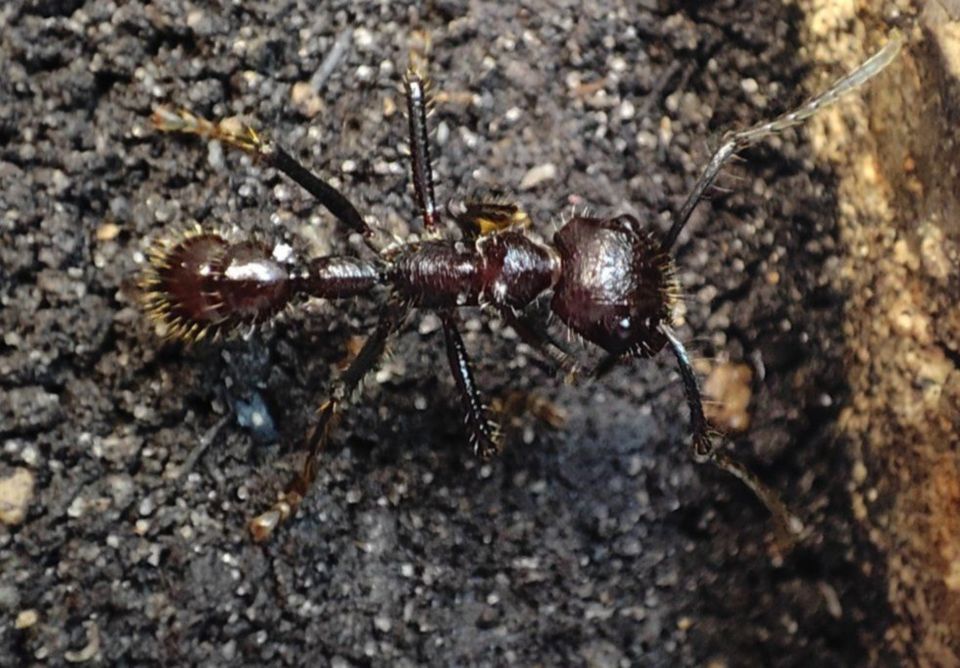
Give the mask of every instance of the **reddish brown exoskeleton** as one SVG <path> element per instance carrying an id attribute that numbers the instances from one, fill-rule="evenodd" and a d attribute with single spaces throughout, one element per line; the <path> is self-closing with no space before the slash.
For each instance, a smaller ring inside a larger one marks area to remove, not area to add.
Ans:
<path id="1" fill-rule="evenodd" d="M 571 330 L 607 353 L 595 374 L 624 358 L 649 358 L 668 346 L 678 363 L 691 415 L 693 458 L 700 463 L 708 461 L 741 479 L 760 498 L 788 534 L 800 535 L 803 524 L 784 507 L 777 495 L 714 443 L 703 410 L 699 384 L 684 346 L 670 326 L 676 297 L 671 250 L 694 208 L 727 162 L 737 151 L 801 122 L 879 73 L 894 58 L 902 43 L 898 37 L 824 93 L 777 119 L 731 135 L 713 156 L 665 235 L 650 221 L 622 215 L 605 218 L 577 216 L 564 223 L 549 243 L 537 242 L 525 231 L 530 222 L 524 211 L 514 204 L 476 202 L 450 207 L 444 214 L 436 207 L 426 119 L 427 95 L 425 80 L 415 68 L 405 78 L 413 184 L 423 229 L 420 239 L 380 246 L 374 231 L 347 198 L 249 126 L 230 122 L 212 123 L 185 111 L 157 110 L 152 121 L 159 130 L 195 134 L 242 150 L 285 174 L 308 191 L 350 231 L 361 235 L 370 251 L 368 257 L 325 256 L 306 261 L 284 257 L 265 243 L 228 240 L 215 233 L 195 229 L 155 243 L 143 281 L 146 308 L 171 336 L 191 341 L 228 332 L 240 325 L 264 321 L 297 298 L 339 299 L 388 293 L 378 324 L 318 412 L 305 441 L 306 462 L 271 509 L 250 521 L 254 541 L 265 541 L 279 524 L 294 514 L 316 478 L 318 462 L 338 410 L 382 356 L 387 342 L 413 307 L 435 310 L 442 322 L 448 358 L 463 403 L 471 445 L 479 456 L 488 457 L 500 451 L 500 439 L 478 391 L 458 325 L 458 308 L 484 306 L 494 309 L 526 342 L 563 370 L 573 374 L 577 367 L 569 350 L 549 335 L 545 326 L 529 314 L 528 306 L 549 295 L 549 309 Z M 441 233 L 446 217 L 459 229 L 459 238 L 448 238 Z"/>

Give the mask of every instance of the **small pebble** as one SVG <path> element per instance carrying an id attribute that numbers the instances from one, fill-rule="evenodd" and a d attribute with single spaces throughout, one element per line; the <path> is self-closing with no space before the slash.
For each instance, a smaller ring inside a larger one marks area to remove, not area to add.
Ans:
<path id="1" fill-rule="evenodd" d="M 30 628 L 38 622 L 39 617 L 37 611 L 33 609 L 28 609 L 20 612 L 17 616 L 15 622 L 15 628 L 19 630 Z"/>
<path id="2" fill-rule="evenodd" d="M 98 241 L 109 241 L 115 239 L 119 234 L 120 230 L 119 226 L 113 223 L 105 223 L 98 228 L 96 232 L 96 237 Z"/>
<path id="3" fill-rule="evenodd" d="M 9 526 L 19 525 L 25 519 L 28 506 L 32 500 L 34 489 L 34 475 L 30 470 L 23 468 L 17 468 L 12 475 L 6 478 L 0 479 L 0 522 Z"/>
<path id="4" fill-rule="evenodd" d="M 308 81 L 302 81 L 294 84 L 291 90 L 291 104 L 299 113 L 308 118 L 314 118 L 324 110 L 325 105 L 317 90 Z"/>
<path id="5" fill-rule="evenodd" d="M 554 180 L 557 175 L 557 167 L 552 163 L 544 163 L 530 169 L 524 176 L 521 181 L 519 186 L 521 190 L 529 190 L 543 183 Z"/>

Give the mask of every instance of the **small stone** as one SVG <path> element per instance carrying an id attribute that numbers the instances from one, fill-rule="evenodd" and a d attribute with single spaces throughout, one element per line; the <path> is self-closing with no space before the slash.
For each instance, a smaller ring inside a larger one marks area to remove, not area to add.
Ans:
<path id="1" fill-rule="evenodd" d="M 141 500 L 138 510 L 140 515 L 145 517 L 152 515 L 156 507 L 155 501 L 151 496 L 147 496 Z"/>
<path id="2" fill-rule="evenodd" d="M 637 133 L 635 140 L 639 148 L 648 149 L 656 147 L 658 139 L 655 134 L 646 130 L 642 130 Z"/>
<path id="3" fill-rule="evenodd" d="M 291 104 L 299 113 L 308 118 L 313 118 L 322 112 L 325 107 L 324 103 L 317 90 L 308 81 L 302 81 L 294 84 L 291 90 Z"/>
<path id="4" fill-rule="evenodd" d="M 76 496 L 67 509 L 67 515 L 70 517 L 75 519 L 83 516 L 87 507 L 86 499 L 81 496 Z"/>
<path id="5" fill-rule="evenodd" d="M 530 169 L 524 176 L 521 181 L 519 186 L 521 190 L 529 190 L 542 183 L 554 180 L 557 175 L 557 167 L 552 163 L 544 163 Z"/>
<path id="6" fill-rule="evenodd" d="M 207 143 L 207 162 L 209 166 L 215 170 L 223 169 L 225 164 L 223 147 L 221 141 L 212 141 Z"/>
<path id="7" fill-rule="evenodd" d="M 30 470 L 23 468 L 17 468 L 12 475 L 6 478 L 0 479 L 0 522 L 9 526 L 21 524 L 26 516 L 27 509 L 33 497 L 34 485 L 34 475 Z"/>
<path id="8" fill-rule="evenodd" d="M 367 65 L 360 65 L 356 70 L 356 78 L 360 81 L 365 82 L 369 82 L 374 79 L 376 72 L 373 68 Z"/>
<path id="9" fill-rule="evenodd" d="M 379 631 L 383 633 L 387 633 L 391 630 L 392 626 L 392 622 L 388 617 L 381 615 L 375 616 L 373 621 L 375 628 Z"/>
<path id="10" fill-rule="evenodd" d="M 237 645 L 236 641 L 231 639 L 221 647 L 221 654 L 223 658 L 227 661 L 232 661 L 235 659 L 237 652 Z"/>
<path id="11" fill-rule="evenodd" d="M 741 88 L 743 92 L 749 95 L 753 95 L 759 91 L 759 87 L 758 83 L 755 79 L 751 78 L 746 78 L 741 81 Z"/>
<path id="12" fill-rule="evenodd" d="M 105 223 L 98 228 L 96 232 L 96 237 L 98 241 L 109 241 L 114 239 L 119 235 L 120 231 L 119 226 L 113 223 Z"/>
<path id="13" fill-rule="evenodd" d="M 359 50 L 368 50 L 373 46 L 375 42 L 373 33 L 369 30 L 363 27 L 359 27 L 353 31 L 353 39 L 354 43 Z"/>
<path id="14" fill-rule="evenodd" d="M 20 612 L 17 616 L 15 622 L 15 628 L 19 630 L 30 628 L 38 622 L 39 616 L 36 610 L 32 609 L 28 609 Z"/>
<path id="15" fill-rule="evenodd" d="M 704 394 L 716 403 L 706 404 L 704 409 L 709 420 L 727 431 L 743 432 L 749 427 L 750 419 L 749 407 L 751 398 L 752 371 L 748 365 L 730 362 L 720 364 L 713 368 L 704 383 Z"/>
<path id="16" fill-rule="evenodd" d="M 428 335 L 440 329 L 442 325 L 440 318 L 434 313 L 431 312 L 424 315 L 421 320 L 418 327 L 418 333 L 423 336 Z"/>
<path id="17" fill-rule="evenodd" d="M 851 473 L 852 480 L 858 485 L 862 485 L 866 480 L 868 476 L 868 470 L 863 461 L 858 461 L 854 463 Z"/>

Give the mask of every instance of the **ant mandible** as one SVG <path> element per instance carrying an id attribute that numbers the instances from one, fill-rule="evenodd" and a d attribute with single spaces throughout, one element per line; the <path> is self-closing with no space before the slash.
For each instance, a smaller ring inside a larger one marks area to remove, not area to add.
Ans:
<path id="1" fill-rule="evenodd" d="M 445 238 L 440 229 L 446 225 L 435 201 L 427 123 L 428 87 L 420 67 L 412 65 L 404 79 L 413 184 L 423 228 L 422 238 L 383 246 L 355 206 L 339 191 L 309 171 L 281 147 L 246 125 L 230 121 L 213 123 L 186 111 L 156 110 L 151 121 L 161 131 L 195 134 L 237 148 L 283 173 L 308 191 L 348 230 L 361 235 L 372 257 L 328 256 L 305 261 L 283 257 L 264 242 L 231 240 L 198 227 L 155 242 L 141 283 L 145 307 L 170 337 L 191 342 L 228 333 L 241 325 L 265 321 L 296 298 L 312 297 L 332 300 L 371 295 L 382 286 L 389 292 L 376 327 L 319 408 L 305 439 L 306 461 L 270 509 L 248 523 L 254 541 L 267 541 L 278 525 L 294 515 L 317 476 L 319 459 L 340 409 L 383 355 L 387 342 L 414 307 L 435 310 L 442 323 L 448 360 L 461 398 L 470 441 L 477 456 L 488 458 L 501 450 L 501 439 L 479 393 L 459 329 L 458 308 L 488 306 L 518 333 L 519 338 L 567 373 L 578 371 L 571 353 L 527 312 L 532 303 L 551 292 L 549 308 L 569 329 L 607 354 L 594 373 L 601 373 L 623 358 L 650 358 L 667 346 L 676 359 L 690 412 L 693 460 L 711 463 L 742 480 L 767 507 L 783 533 L 797 539 L 804 526 L 754 474 L 716 445 L 704 412 L 699 383 L 686 350 L 671 326 L 677 291 L 671 250 L 693 211 L 726 163 L 739 151 L 799 123 L 875 76 L 896 57 L 903 40 L 895 34 L 886 46 L 823 93 L 778 118 L 729 135 L 710 160 L 664 236 L 649 218 L 643 221 L 626 214 L 608 218 L 576 216 L 566 222 L 547 244 L 535 241 L 524 231 L 531 221 L 518 205 L 480 201 L 450 207 L 446 213 L 461 233 L 459 239 Z"/>

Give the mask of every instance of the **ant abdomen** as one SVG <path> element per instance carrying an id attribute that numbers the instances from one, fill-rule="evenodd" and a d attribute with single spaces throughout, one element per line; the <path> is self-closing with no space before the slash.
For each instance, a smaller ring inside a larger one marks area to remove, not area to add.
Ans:
<path id="1" fill-rule="evenodd" d="M 241 325 L 263 322 L 279 311 L 297 295 L 307 295 L 330 299 L 341 299 L 368 293 L 382 280 L 376 264 L 351 257 L 320 257 L 303 264 L 287 259 L 273 247 L 258 241 L 230 242 L 219 234 L 203 232 L 197 228 L 170 239 L 160 240 L 151 250 L 150 265 L 141 283 L 145 304 L 152 317 L 165 328 L 167 337 L 193 341 L 225 334 Z"/>
<path id="2" fill-rule="evenodd" d="M 270 247 L 254 241 L 231 243 L 218 234 L 207 233 L 194 229 L 175 238 L 157 243 L 151 251 L 150 266 L 142 282 L 145 293 L 144 300 L 151 316 L 165 328 L 168 337 L 194 341 L 210 336 L 218 336 L 240 325 L 262 321 L 275 313 L 289 301 L 292 291 L 292 279 L 286 267 L 272 257 Z"/>

